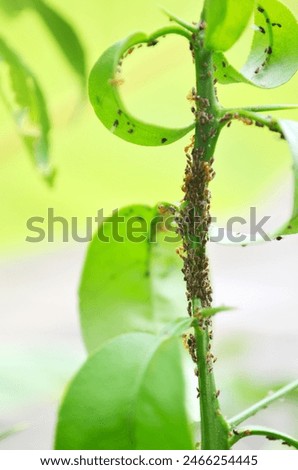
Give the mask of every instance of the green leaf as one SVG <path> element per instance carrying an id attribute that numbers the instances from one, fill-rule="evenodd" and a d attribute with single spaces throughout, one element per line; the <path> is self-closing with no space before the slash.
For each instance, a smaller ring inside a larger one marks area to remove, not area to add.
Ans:
<path id="1" fill-rule="evenodd" d="M 100 225 L 98 232 L 94 237 L 89 248 L 84 268 L 79 292 L 81 321 L 84 339 L 89 351 L 96 349 L 105 341 L 115 336 L 133 331 L 142 331 L 157 332 L 165 323 L 182 316 L 187 309 L 183 279 L 181 271 L 182 263 L 175 250 L 177 246 L 176 234 L 162 231 L 163 227 L 162 222 L 163 218 L 156 208 L 134 205 L 123 209 Z M 143 233 L 132 233 L 132 226 L 143 230 Z M 142 237 L 143 241 L 135 241 L 135 237 Z M 123 221 L 117 224 L 117 217 L 121 217 Z M 113 236 L 116 232 L 118 228 L 118 237 Z M 108 241 L 103 241 L 105 236 Z"/>
<path id="2" fill-rule="evenodd" d="M 211 308 L 213 307 L 207 308 L 203 308 L 205 309 L 200 310 L 200 316 L 201 314 L 203 318 L 209 318 L 216 315 L 217 314 L 223 312 L 232 311 L 233 309 L 232 307 L 220 306 L 221 307 L 217 307 Z"/>
<path id="3" fill-rule="evenodd" d="M 259 6 L 256 10 L 255 15 L 255 21 L 256 29 L 250 54 L 246 63 L 240 72 L 235 69 L 221 52 L 214 55 L 214 62 L 217 68 L 215 76 L 222 84 L 238 83 L 248 83 L 263 88 L 273 88 L 288 82 L 298 69 L 298 58 L 297 54 L 298 46 L 298 27 L 296 19 L 289 9 L 277 0 L 261 0 Z"/>
<path id="4" fill-rule="evenodd" d="M 96 114 L 105 127 L 117 136 L 129 142 L 140 145 L 149 146 L 160 146 L 172 143 L 180 139 L 194 128 L 194 123 L 184 128 L 176 129 L 166 128 L 155 125 L 145 123 L 132 116 L 125 107 L 121 99 L 119 92 L 119 87 L 123 79 L 118 71 L 120 65 L 125 55 L 129 55 L 136 46 L 146 43 L 148 46 L 156 44 L 156 34 L 149 37 L 143 33 L 136 33 L 118 42 L 104 52 L 95 65 L 91 72 L 89 80 L 89 98 Z"/>
<path id="5" fill-rule="evenodd" d="M 181 367 L 181 344 L 178 338 L 162 338 L 142 333 L 133 333 L 115 338 L 104 345 L 102 349 L 89 358 L 70 385 L 60 409 L 56 437 L 55 449 L 104 450 L 181 450 L 194 449 L 185 408 L 184 383 Z"/>
<path id="6" fill-rule="evenodd" d="M 45 100 L 38 82 L 34 75 L 11 48 L 0 37 L 0 66 L 2 61 L 8 65 L 9 69 L 12 89 L 14 93 L 14 100 L 10 100 L 1 89 L 1 93 L 5 103 L 12 115 L 15 121 L 21 137 L 35 164 L 43 176 L 50 184 L 53 182 L 54 172 L 50 163 L 48 134 L 50 129 L 49 119 Z"/>
<path id="7" fill-rule="evenodd" d="M 77 34 L 71 24 L 67 21 L 53 9 L 41 0 L 31 0 L 33 9 L 38 13 L 53 36 L 72 69 L 78 74 L 84 84 L 86 77 L 85 54 L 82 46 Z"/>
<path id="8" fill-rule="evenodd" d="M 246 27 L 253 11 L 255 0 L 206 0 L 205 13 L 207 25 L 206 34 L 206 47 L 215 51 L 225 51 L 231 48 L 241 35 Z"/>

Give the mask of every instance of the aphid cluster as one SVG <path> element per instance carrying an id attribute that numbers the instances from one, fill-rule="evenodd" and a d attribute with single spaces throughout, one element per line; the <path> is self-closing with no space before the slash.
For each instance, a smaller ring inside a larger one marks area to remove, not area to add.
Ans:
<path id="1" fill-rule="evenodd" d="M 192 359 L 195 364 L 197 363 L 197 357 L 196 344 L 196 340 L 193 334 L 186 334 L 181 338 L 183 338 L 183 342 L 184 346 L 189 352 Z"/>

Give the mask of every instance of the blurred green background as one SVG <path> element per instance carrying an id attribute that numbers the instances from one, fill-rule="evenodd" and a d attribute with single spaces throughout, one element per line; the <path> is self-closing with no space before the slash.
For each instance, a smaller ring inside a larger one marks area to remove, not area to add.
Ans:
<path id="1" fill-rule="evenodd" d="M 45 216 L 48 207 L 54 207 L 55 214 L 67 217 L 78 216 L 84 233 L 84 217 L 95 215 L 98 208 L 104 207 L 107 213 L 113 208 L 136 202 L 153 204 L 161 200 L 175 201 L 180 199 L 184 165 L 183 148 L 189 137 L 169 147 L 153 149 L 134 146 L 113 137 L 97 120 L 85 96 L 80 96 L 80 89 L 73 74 L 44 25 L 33 11 L 27 10 L 16 16 L 10 18 L 0 11 L 1 33 L 22 56 L 39 78 L 47 99 L 52 122 L 51 143 L 51 154 L 58 173 L 55 188 L 49 189 L 38 177 L 15 131 L 14 124 L 0 101 L 1 130 L 0 135 L 0 166 L 1 216 L 0 251 L 3 255 L 25 250 L 50 249 L 48 244 L 30 246 L 26 241 L 26 220 L 33 215 Z M 245 207 L 255 205 L 261 197 L 269 200 L 290 167 L 290 157 L 286 145 L 268 132 L 234 123 L 231 129 L 223 133 L 216 157 L 217 177 L 213 185 L 213 215 L 245 214 Z M 193 85 L 193 68 L 185 40 L 171 37 L 154 49 L 137 51 L 124 65 L 125 83 L 122 88 L 124 98 L 132 111 L 150 121 L 174 126 L 189 123 L 191 115 L 186 95 Z M 79 35 L 85 48 L 89 70 L 102 51 L 115 41 L 137 30 L 150 32 L 167 23 L 156 2 L 147 0 L 75 1 L 65 0 L 63 3 L 53 0 L 47 2 L 72 23 Z M 265 91 L 244 85 L 219 86 L 219 98 L 226 106 L 297 101 L 298 76 L 289 83 L 277 89 Z M 188 20 L 196 20 L 200 11 L 201 2 L 193 0 L 181 3 L 177 0 L 164 0 L 162 5 Z M 229 53 L 237 65 L 243 64 L 253 30 L 249 31 Z M 298 13 L 298 3 L 294 0 L 287 0 L 287 4 Z M 297 111 L 279 113 L 294 118 L 298 117 Z M 58 228 L 57 243 L 62 240 Z"/>
<path id="2" fill-rule="evenodd" d="M 58 173 L 54 188 L 48 188 L 33 166 L 16 132 L 14 124 L 0 100 L 0 218 L 0 270 L 1 290 L 0 419 L 4 428 L 23 420 L 29 423 L 28 431 L 2 445 L 6 448 L 50 448 L 57 401 L 65 382 L 84 359 L 76 313 L 76 291 L 86 246 L 63 245 L 59 225 L 55 243 L 28 244 L 24 241 L 27 235 L 26 220 L 33 216 L 46 217 L 48 207 L 54 207 L 55 214 L 67 218 L 78 217 L 84 235 L 84 217 L 96 215 L 98 209 L 104 208 L 106 215 L 114 208 L 133 203 L 154 204 L 159 201 L 176 201 L 180 199 L 185 161 L 183 147 L 189 143 L 189 136 L 170 146 L 156 149 L 134 146 L 115 138 L 98 121 L 76 78 L 40 19 L 30 9 L 10 17 L 0 10 L 1 34 L 29 65 L 39 79 L 45 93 L 52 121 L 51 142 L 51 156 Z M 217 349 L 221 360 L 217 372 L 226 412 L 237 411 L 265 394 L 268 385 L 278 385 L 293 377 L 296 362 L 293 353 L 296 343 L 295 333 L 297 302 L 294 298 L 296 269 L 297 237 L 292 237 L 281 244 L 251 248 L 247 251 L 213 246 L 210 250 L 214 275 L 216 303 L 239 306 L 239 312 L 227 315 L 217 321 Z M 272 214 L 274 225 L 285 219 L 291 204 L 287 194 L 291 185 L 291 160 L 287 145 L 269 131 L 235 123 L 222 134 L 216 156 L 217 177 L 213 183 L 213 214 L 223 219 L 233 215 L 246 215 L 250 206 L 258 205 L 261 212 L 273 207 Z M 183 39 L 170 37 L 157 47 L 138 50 L 124 64 L 124 83 L 122 90 L 125 102 L 134 113 L 149 121 L 173 126 L 188 124 L 192 117 L 186 97 L 194 82 L 193 68 L 187 46 Z M 189 21 L 197 20 L 202 2 L 195 0 L 164 0 L 160 2 L 148 0 L 63 0 L 47 0 L 49 4 L 69 20 L 79 35 L 86 52 L 88 71 L 103 51 L 114 42 L 136 30 L 150 33 L 168 22 L 159 10 L 158 3 Z M 298 75 L 291 82 L 277 89 L 265 91 L 244 85 L 218 86 L 219 100 L 227 106 L 269 103 L 297 103 Z M 263 424 L 271 424 L 295 432 L 297 414 L 289 401 L 289 406 L 277 405 L 272 420 L 269 412 Z M 243 65 L 253 32 L 250 28 L 228 55 L 235 65 Z M 297 0 L 284 0 L 286 4 L 298 15 Z M 298 111 L 286 111 L 278 115 L 298 119 Z M 285 317 L 283 325 L 271 319 L 282 311 Z M 261 442 L 266 447 L 276 445 Z"/>

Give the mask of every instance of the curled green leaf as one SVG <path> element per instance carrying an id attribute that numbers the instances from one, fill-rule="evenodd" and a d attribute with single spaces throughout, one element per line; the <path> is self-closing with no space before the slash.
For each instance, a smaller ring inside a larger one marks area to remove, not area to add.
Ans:
<path id="1" fill-rule="evenodd" d="M 108 342 L 92 356 L 87 361 L 74 379 L 67 391 L 59 412 L 55 448 L 61 450 L 178 450 L 194 449 L 185 406 L 185 387 L 181 364 L 181 341 L 176 338 L 164 338 L 142 333 L 131 333 L 131 334 L 119 336 Z"/>
<path id="2" fill-rule="evenodd" d="M 194 123 L 184 128 L 176 129 L 167 128 L 145 123 L 132 116 L 123 103 L 119 91 L 119 87 L 123 80 L 121 76 L 120 70 L 122 63 L 124 57 L 131 54 L 137 45 L 147 44 L 147 46 L 156 46 L 159 36 L 167 34 L 189 34 L 178 28 L 166 28 L 155 34 L 148 36 L 143 33 L 136 33 L 123 40 L 118 42 L 104 52 L 92 69 L 89 80 L 89 97 L 92 105 L 97 116 L 107 129 L 117 136 L 129 142 L 140 145 L 149 146 L 163 146 L 174 142 L 180 139 L 194 128 Z"/>
<path id="3" fill-rule="evenodd" d="M 205 18 L 207 23 L 206 34 L 206 47 L 214 51 L 225 51 L 231 48 L 241 35 L 246 27 L 253 11 L 255 0 L 206 0 L 205 5 Z"/>
<path id="4" fill-rule="evenodd" d="M 289 81 L 296 72 L 298 68 L 298 58 L 297 54 L 298 46 L 298 28 L 297 21 L 292 13 L 287 7 L 277 0 L 260 0 L 259 4 L 256 8 L 255 13 L 255 32 L 251 49 L 248 59 L 241 71 L 237 71 L 228 61 L 226 57 L 221 52 L 214 54 L 214 62 L 217 69 L 215 75 L 221 84 L 241 83 L 246 83 L 263 88 L 272 88 L 277 87 Z"/>
<path id="5" fill-rule="evenodd" d="M 10 73 L 11 85 L 14 95 L 13 101 L 1 89 L 1 93 L 5 103 L 16 123 L 20 135 L 34 163 L 43 176 L 50 185 L 53 181 L 54 173 L 50 162 L 49 149 L 49 141 L 48 137 L 50 126 L 47 109 L 44 97 L 38 82 L 34 75 L 15 52 L 10 48 L 4 40 L 0 38 L 0 60 L 7 64 Z"/>

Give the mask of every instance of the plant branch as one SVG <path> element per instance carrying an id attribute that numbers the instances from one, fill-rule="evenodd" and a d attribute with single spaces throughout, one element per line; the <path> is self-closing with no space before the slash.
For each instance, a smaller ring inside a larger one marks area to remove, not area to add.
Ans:
<path id="1" fill-rule="evenodd" d="M 298 388 L 298 380 L 295 380 L 279 390 L 260 401 L 246 410 L 245 410 L 229 420 L 229 424 L 234 427 L 243 422 L 249 418 L 253 416 L 262 409 L 266 409 L 270 404 L 276 401 L 280 398 L 285 396 L 287 394 Z"/>
<path id="2" fill-rule="evenodd" d="M 218 119 L 218 105 L 214 85 L 214 72 L 212 58 L 212 53 L 204 48 L 204 33 L 205 23 L 201 22 L 197 31 L 193 36 L 190 46 L 195 64 L 196 72 L 196 87 L 192 91 L 190 98 L 193 103 L 192 110 L 195 117 L 195 133 L 191 144 L 185 148 L 187 163 L 183 189 L 185 195 L 178 214 L 178 232 L 183 238 L 183 259 L 184 263 L 183 272 L 187 287 L 188 313 L 197 320 L 194 324 L 194 335 L 189 335 L 188 344 L 192 359 L 197 364 L 198 386 L 198 397 L 200 401 L 201 431 L 201 449 L 208 450 L 224 450 L 229 448 L 228 437 L 230 428 L 222 415 L 218 398 L 219 392 L 216 387 L 213 371 L 213 365 L 215 358 L 211 352 L 212 322 L 210 318 L 205 318 L 203 314 L 204 310 L 210 308 L 212 303 L 212 290 L 209 272 L 209 263 L 206 251 L 206 246 L 209 239 L 210 213 L 210 201 L 211 195 L 208 187 L 215 174 L 212 168 L 215 150 L 220 131 L 220 125 Z"/>
<path id="3" fill-rule="evenodd" d="M 272 118 L 272 116 L 264 116 L 252 111 L 247 109 L 235 108 L 230 108 L 224 109 L 224 108 L 219 110 L 221 127 L 221 129 L 226 125 L 233 120 L 237 120 L 244 123 L 246 125 L 252 125 L 254 122 L 257 127 L 267 127 L 270 131 L 275 132 L 280 134 L 282 138 L 284 137 L 282 130 L 277 120 Z"/>
<path id="4" fill-rule="evenodd" d="M 149 37 L 148 42 L 153 41 L 157 39 L 166 35 L 174 34 L 176 35 L 180 35 L 186 38 L 188 41 L 191 40 L 191 34 L 187 31 L 176 26 L 169 26 L 160 29 L 155 32 L 151 35 Z"/>
<path id="5" fill-rule="evenodd" d="M 269 440 L 273 441 L 277 440 L 281 440 L 282 444 L 294 447 L 294 448 L 298 449 L 298 441 L 290 436 L 266 427 L 250 426 L 249 428 L 245 428 L 238 429 L 233 431 L 234 435 L 231 437 L 230 442 L 231 446 L 235 445 L 238 441 L 244 438 L 255 435 L 264 436 Z"/>
<path id="6" fill-rule="evenodd" d="M 194 26 L 181 19 L 168 11 L 168 10 L 163 7 L 160 7 L 161 10 L 170 20 L 175 22 L 184 28 L 193 33 L 195 33 L 197 32 L 197 28 Z"/>
<path id="7" fill-rule="evenodd" d="M 298 109 L 298 104 L 283 104 L 269 105 L 265 104 L 267 105 L 260 105 L 237 108 L 224 108 L 223 113 L 235 112 L 246 111 L 257 112 L 276 111 L 285 110 Z"/>

